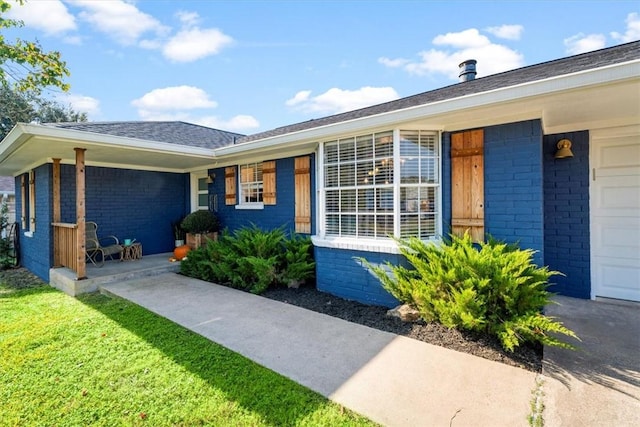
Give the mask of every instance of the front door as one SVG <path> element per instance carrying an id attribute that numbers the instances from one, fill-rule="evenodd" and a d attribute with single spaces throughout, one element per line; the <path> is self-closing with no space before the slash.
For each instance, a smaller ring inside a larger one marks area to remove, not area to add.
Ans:
<path id="1" fill-rule="evenodd" d="M 591 132 L 591 226 L 592 296 L 640 301 L 640 125 L 627 127 L 601 130 Z"/>

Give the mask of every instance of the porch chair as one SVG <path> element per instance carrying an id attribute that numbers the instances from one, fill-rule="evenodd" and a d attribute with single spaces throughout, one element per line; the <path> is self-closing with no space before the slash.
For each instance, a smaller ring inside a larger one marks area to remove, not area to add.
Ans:
<path id="1" fill-rule="evenodd" d="M 119 255 L 119 259 L 122 259 L 123 246 L 119 244 L 119 240 L 114 236 L 109 236 L 101 238 L 98 238 L 97 233 L 98 225 L 94 222 L 86 222 L 86 252 L 88 260 L 97 267 L 102 267 L 107 257 L 113 261 L 115 255 Z M 105 246 L 100 242 L 107 241 L 111 243 Z"/>

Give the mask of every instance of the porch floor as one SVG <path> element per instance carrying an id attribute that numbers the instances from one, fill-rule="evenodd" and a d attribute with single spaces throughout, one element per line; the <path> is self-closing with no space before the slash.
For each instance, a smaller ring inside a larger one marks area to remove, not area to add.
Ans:
<path id="1" fill-rule="evenodd" d="M 102 267 L 97 267 L 89 262 L 86 267 L 86 279 L 78 280 L 75 271 L 63 267 L 50 269 L 49 276 L 50 285 L 72 296 L 97 291 L 99 287 L 104 284 L 144 277 L 171 272 L 179 272 L 180 262 L 169 262 L 173 254 L 168 252 L 163 254 L 145 255 L 140 260 L 124 261 L 106 261 Z"/>

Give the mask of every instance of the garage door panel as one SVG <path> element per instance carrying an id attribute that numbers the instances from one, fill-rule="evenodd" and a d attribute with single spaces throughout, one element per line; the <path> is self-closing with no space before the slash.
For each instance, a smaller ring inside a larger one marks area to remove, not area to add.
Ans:
<path id="1" fill-rule="evenodd" d="M 640 301 L 640 126 L 600 130 L 593 133 L 591 143 L 591 159 L 592 172 L 590 213 L 591 229 L 591 250 L 592 286 L 595 296 Z"/>
<path id="2" fill-rule="evenodd" d="M 640 260 L 640 219 L 635 218 L 625 218 L 618 220 L 609 219 L 600 222 L 593 227 L 594 254 L 604 256 L 610 253 L 617 253 L 617 256 L 626 259 L 633 259 Z"/>

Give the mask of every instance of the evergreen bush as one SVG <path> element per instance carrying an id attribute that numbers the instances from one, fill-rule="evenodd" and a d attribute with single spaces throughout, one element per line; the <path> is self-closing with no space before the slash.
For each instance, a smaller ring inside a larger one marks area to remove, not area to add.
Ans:
<path id="1" fill-rule="evenodd" d="M 542 314 L 542 310 L 550 301 L 551 294 L 547 290 L 549 278 L 558 273 L 545 267 L 538 267 L 533 262 L 534 251 L 490 239 L 487 243 L 474 244 L 467 233 L 464 237 L 451 236 L 451 240 L 438 245 L 424 242 L 416 238 L 398 241 L 401 251 L 413 268 L 409 268 L 390 264 L 374 266 L 363 260 L 380 280 L 384 288 L 400 301 L 416 307 L 425 321 L 436 321 L 446 326 L 486 333 L 497 336 L 504 348 L 510 351 L 524 342 L 539 342 L 543 344 L 571 348 L 570 344 L 559 340 L 556 335 L 561 334 L 577 338 L 573 332 L 554 319 Z"/>
<path id="2" fill-rule="evenodd" d="M 182 262 L 181 267 L 182 274 L 260 294 L 272 286 L 285 286 L 293 282 L 299 283 L 314 278 L 315 264 L 312 257 L 310 238 L 297 236 L 288 237 L 282 228 L 264 231 L 253 225 L 238 229 L 232 234 L 225 230 L 217 241 L 208 241 L 206 246 L 190 253 L 187 260 Z"/>
<path id="3" fill-rule="evenodd" d="M 219 231 L 220 227 L 219 220 L 215 214 L 207 210 L 198 210 L 187 215 L 179 226 L 185 231 L 194 234 L 199 234 Z"/>

